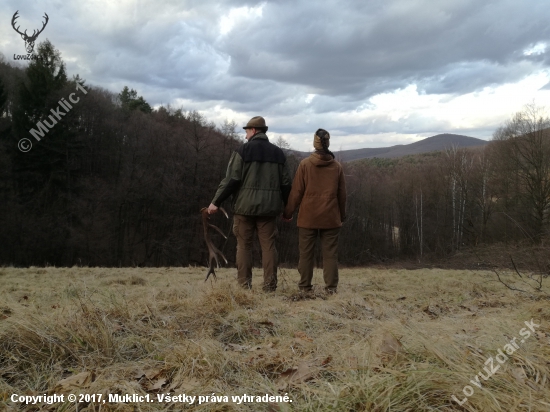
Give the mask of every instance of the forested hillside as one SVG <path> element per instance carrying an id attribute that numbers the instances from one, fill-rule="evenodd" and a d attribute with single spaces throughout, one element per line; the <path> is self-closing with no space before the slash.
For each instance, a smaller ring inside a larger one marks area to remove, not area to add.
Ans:
<path id="1" fill-rule="evenodd" d="M 199 209 L 208 205 L 225 171 L 230 154 L 242 142 L 236 134 L 236 124 L 229 122 L 218 128 L 197 112 L 167 107 L 151 108 L 146 99 L 127 87 L 117 94 L 90 85 L 76 75 L 69 77 L 59 53 L 47 40 L 38 46 L 39 59 L 31 62 L 24 71 L 0 61 L 0 265 L 29 265 L 170 266 L 206 263 L 207 252 L 203 242 Z M 443 152 L 392 159 L 369 159 L 344 164 L 348 191 L 348 218 L 341 233 L 340 262 L 349 265 L 360 265 L 392 259 L 444 256 L 471 245 L 525 241 L 539 245 L 549 236 L 550 192 L 550 147 L 547 115 L 535 106 L 528 106 L 495 132 L 495 139 L 486 146 L 475 149 L 450 149 Z M 296 221 L 290 224 L 280 223 L 280 260 L 293 265 L 298 261 Z M 217 238 L 230 262 L 234 259 L 235 239 L 231 235 L 226 243 Z M 230 232 L 230 222 L 217 215 L 215 219 L 225 233 Z M 21 151 L 21 139 L 28 139 L 33 147 L 27 152 Z M 293 172 L 300 160 L 288 151 Z M 44 121 L 51 127 L 39 128 L 37 124 Z M 63 106 L 62 116 L 52 113 Z"/>

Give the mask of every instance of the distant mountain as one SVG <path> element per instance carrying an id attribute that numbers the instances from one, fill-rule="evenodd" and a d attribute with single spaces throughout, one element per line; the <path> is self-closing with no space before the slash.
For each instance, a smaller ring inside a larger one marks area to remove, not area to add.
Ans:
<path id="1" fill-rule="evenodd" d="M 411 144 L 403 145 L 398 145 L 382 148 L 369 148 L 338 151 L 333 153 L 342 161 L 350 161 L 368 158 L 395 158 L 404 156 L 437 151 L 441 151 L 454 146 L 461 148 L 466 147 L 473 147 L 486 145 L 487 141 L 480 139 L 467 136 L 452 134 L 439 134 Z M 308 156 L 310 152 L 297 152 L 303 156 Z"/>

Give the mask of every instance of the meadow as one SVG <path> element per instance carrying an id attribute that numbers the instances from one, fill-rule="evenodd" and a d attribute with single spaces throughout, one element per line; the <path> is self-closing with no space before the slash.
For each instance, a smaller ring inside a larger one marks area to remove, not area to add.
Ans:
<path id="1" fill-rule="evenodd" d="M 261 292 L 261 272 L 255 269 L 252 291 L 237 288 L 234 269 L 219 269 L 217 282 L 204 282 L 205 268 L 5 268 L 0 269 L 0 411 L 177 411 L 182 410 L 237 411 L 550 411 L 550 306 L 547 294 L 521 293 L 507 289 L 491 271 L 424 269 L 413 270 L 378 268 L 341 269 L 339 293 L 328 296 L 321 290 L 322 270 L 316 269 L 314 280 L 318 285 L 311 297 L 298 294 L 296 269 L 280 269 L 278 290 L 274 293 Z M 64 401 L 50 404 L 42 401 L 30 406 L 18 401 L 22 396 L 64 394 Z M 143 402 L 116 402 L 114 394 L 142 396 Z M 501 278 L 514 282 L 515 274 L 503 271 Z M 77 394 L 77 402 L 67 401 L 68 394 Z"/>

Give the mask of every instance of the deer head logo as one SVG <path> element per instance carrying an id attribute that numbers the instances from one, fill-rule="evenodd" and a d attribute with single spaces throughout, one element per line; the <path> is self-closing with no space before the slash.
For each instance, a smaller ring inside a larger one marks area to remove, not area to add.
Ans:
<path id="1" fill-rule="evenodd" d="M 18 11 L 12 16 L 12 26 L 16 32 L 20 34 L 22 38 L 25 42 L 26 49 L 29 54 L 33 52 L 34 48 L 34 44 L 39 34 L 43 31 L 47 24 L 49 20 L 48 16 L 45 12 L 45 22 L 43 23 L 43 27 L 39 30 L 34 30 L 31 36 L 27 35 L 27 30 L 23 33 L 19 30 L 19 26 L 15 28 L 16 20 L 18 17 Z"/>

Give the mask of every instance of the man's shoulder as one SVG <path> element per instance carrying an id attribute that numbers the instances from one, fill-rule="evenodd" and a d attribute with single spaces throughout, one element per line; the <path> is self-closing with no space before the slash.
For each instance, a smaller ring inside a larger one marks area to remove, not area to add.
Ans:
<path id="1" fill-rule="evenodd" d="M 236 151 L 243 159 L 244 162 L 261 162 L 280 163 L 282 164 L 286 162 L 286 157 L 282 149 L 273 144 L 266 138 L 253 139 L 239 147 Z"/>

